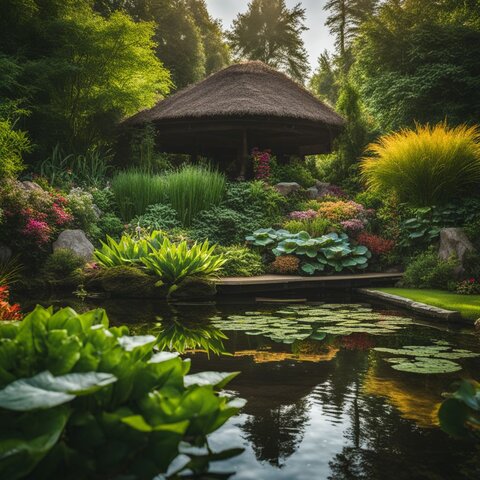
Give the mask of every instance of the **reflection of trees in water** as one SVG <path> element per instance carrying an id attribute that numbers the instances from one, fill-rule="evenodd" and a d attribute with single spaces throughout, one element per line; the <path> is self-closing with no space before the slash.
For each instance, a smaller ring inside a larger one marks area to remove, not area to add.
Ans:
<path id="1" fill-rule="evenodd" d="M 297 449 L 303 438 L 306 426 L 309 419 L 307 411 L 308 407 L 308 403 L 306 399 L 302 399 L 290 405 L 283 405 L 268 409 L 249 417 L 246 422 L 242 425 L 242 429 L 246 434 L 245 438 L 251 443 L 255 452 L 257 458 L 262 461 L 267 461 L 271 464 L 280 468 L 284 465 L 286 458 L 293 454 Z"/>
<path id="2" fill-rule="evenodd" d="M 345 433 L 345 437 L 349 444 L 330 462 L 331 474 L 328 480 L 383 480 L 387 479 L 404 480 L 471 480 L 480 478 L 480 457 L 478 449 L 474 456 L 477 457 L 468 464 L 464 464 L 467 452 L 471 451 L 472 446 L 465 443 L 456 442 L 450 439 L 440 430 L 431 428 L 421 428 L 411 422 L 400 417 L 398 411 L 386 403 L 384 399 L 372 396 L 362 396 L 358 390 L 348 409 L 350 426 Z M 460 464 L 463 471 L 459 471 Z"/>

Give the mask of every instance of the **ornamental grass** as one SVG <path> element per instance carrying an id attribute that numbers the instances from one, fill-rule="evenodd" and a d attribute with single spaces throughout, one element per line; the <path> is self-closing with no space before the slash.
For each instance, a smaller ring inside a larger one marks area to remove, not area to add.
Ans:
<path id="1" fill-rule="evenodd" d="M 362 160 L 362 173 L 368 187 L 377 192 L 395 192 L 401 200 L 415 206 L 423 206 L 441 204 L 462 196 L 480 185 L 480 130 L 478 126 L 469 127 L 465 125 L 449 128 L 446 123 L 440 123 L 434 126 L 418 124 L 414 130 L 404 129 L 398 132 L 382 136 L 376 143 L 372 143 L 367 149 L 368 156 Z"/>

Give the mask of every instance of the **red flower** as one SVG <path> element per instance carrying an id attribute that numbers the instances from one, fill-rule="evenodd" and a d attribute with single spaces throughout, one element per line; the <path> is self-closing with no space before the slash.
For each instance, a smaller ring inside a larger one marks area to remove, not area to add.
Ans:
<path id="1" fill-rule="evenodd" d="M 8 286 L 4 285 L 5 286 L 0 286 L 0 320 L 21 320 L 22 316 L 19 304 L 9 304 L 9 290 Z"/>
<path id="2" fill-rule="evenodd" d="M 362 232 L 357 238 L 358 243 L 367 247 L 372 253 L 376 255 L 380 255 L 388 253 L 395 247 L 394 241 L 386 239 L 382 237 L 364 232 Z"/>

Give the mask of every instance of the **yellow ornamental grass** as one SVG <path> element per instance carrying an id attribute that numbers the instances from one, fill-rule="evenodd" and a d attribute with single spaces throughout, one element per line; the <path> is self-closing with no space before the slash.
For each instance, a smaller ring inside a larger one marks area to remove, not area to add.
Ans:
<path id="1" fill-rule="evenodd" d="M 463 125 L 451 128 L 444 123 L 435 125 L 416 126 L 415 130 L 405 129 L 398 132 L 382 136 L 377 142 L 371 144 L 367 149 L 367 157 L 363 158 L 361 167 L 363 176 L 369 188 L 380 192 L 395 191 L 401 200 L 416 206 L 441 204 L 466 195 L 480 186 L 480 130 L 478 126 L 470 127 Z"/>

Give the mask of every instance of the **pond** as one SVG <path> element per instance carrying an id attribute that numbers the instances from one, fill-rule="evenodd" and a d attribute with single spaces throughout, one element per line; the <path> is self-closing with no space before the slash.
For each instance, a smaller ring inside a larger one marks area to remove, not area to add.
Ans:
<path id="1" fill-rule="evenodd" d="M 236 480 L 387 479 L 405 480 L 420 479 L 480 479 L 480 450 L 470 443 L 452 439 L 439 429 L 436 414 L 443 392 L 450 391 L 455 380 L 461 377 L 478 378 L 480 363 L 480 338 L 470 329 L 452 329 L 383 306 L 367 304 L 361 298 L 293 299 L 232 299 L 209 303 L 189 303 L 170 305 L 158 302 L 114 300 L 53 301 L 62 306 L 70 305 L 79 311 L 101 306 L 105 308 L 113 324 L 128 324 L 134 332 L 161 334 L 165 346 L 188 350 L 184 355 L 192 359 L 192 370 L 241 371 L 240 375 L 229 384 L 228 389 L 248 401 L 242 411 L 209 438 L 214 451 L 237 446 L 244 448 L 244 454 L 213 465 L 216 472 L 235 472 L 231 478 Z M 38 303 L 51 304 L 52 298 Z"/>

